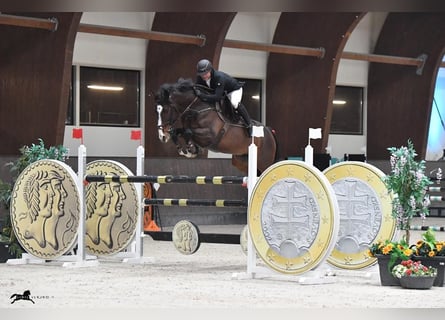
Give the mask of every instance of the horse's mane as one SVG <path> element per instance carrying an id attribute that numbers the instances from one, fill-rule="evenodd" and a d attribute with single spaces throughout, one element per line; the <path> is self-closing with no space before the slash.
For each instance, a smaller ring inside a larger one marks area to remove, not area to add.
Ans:
<path id="1" fill-rule="evenodd" d="M 179 78 L 177 82 L 174 86 L 174 89 L 180 92 L 186 92 L 192 90 L 195 84 L 194 83 L 190 78 L 184 79 L 186 78 Z"/>
<path id="2" fill-rule="evenodd" d="M 159 89 L 156 93 L 155 96 L 155 100 L 157 104 L 161 104 L 162 105 L 168 102 L 171 89 L 172 85 L 167 83 L 163 84 L 162 84 Z"/>

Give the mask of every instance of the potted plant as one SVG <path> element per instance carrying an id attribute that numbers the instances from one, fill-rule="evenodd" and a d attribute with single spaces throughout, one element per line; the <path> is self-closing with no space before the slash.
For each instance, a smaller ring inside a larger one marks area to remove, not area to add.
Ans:
<path id="1" fill-rule="evenodd" d="M 394 265 L 399 263 L 402 261 L 410 259 L 413 252 L 408 243 L 407 243 L 403 237 L 400 241 L 392 241 L 387 239 L 383 241 L 378 241 L 372 244 L 369 249 L 368 256 L 377 258 L 381 283 L 384 286 L 396 286 L 400 285 L 399 279 L 394 277 L 391 272 Z"/>
<path id="2" fill-rule="evenodd" d="M 445 273 L 445 241 L 438 241 L 432 228 L 428 228 L 421 236 L 421 240 L 417 241 L 418 242 L 410 247 L 413 249 L 413 260 L 418 261 L 427 266 L 432 266 L 436 268 L 438 272 L 435 280 L 433 285 L 442 287 L 444 285 Z"/>
<path id="3" fill-rule="evenodd" d="M 431 266 L 425 266 L 419 261 L 414 261 L 410 259 L 403 261 L 392 269 L 392 273 L 394 277 L 400 279 L 401 286 L 405 288 L 416 289 L 428 289 L 432 287 L 435 279 L 437 275 L 437 269 Z"/>
<path id="4" fill-rule="evenodd" d="M 391 169 L 390 174 L 384 176 L 383 180 L 388 191 L 392 193 L 392 215 L 396 222 L 397 229 L 406 231 L 404 237 L 407 243 L 410 243 L 410 231 L 412 218 L 418 215 L 423 218 L 429 214 L 428 208 L 430 204 L 429 198 L 427 194 L 428 187 L 432 182 L 429 177 L 425 175 L 425 160 L 415 161 L 417 154 L 411 141 L 408 140 L 407 145 L 399 148 L 391 147 L 387 149 L 390 151 L 390 163 Z"/>
<path id="5" fill-rule="evenodd" d="M 8 248 L 8 253 L 3 257 L 0 256 L 0 262 L 3 262 L 12 257 L 20 258 L 23 251 L 15 236 L 10 219 L 9 211 L 12 191 L 16 180 L 24 169 L 32 163 L 38 160 L 47 159 L 52 159 L 61 161 L 65 161 L 68 151 L 63 145 L 46 147 L 43 140 L 39 137 L 38 142 L 40 143 L 29 146 L 24 146 L 19 150 L 21 154 L 17 160 L 6 164 L 6 165 L 10 167 L 11 178 L 11 182 L 2 181 L 0 178 L 0 203 L 6 212 L 6 217 L 4 224 L 0 230 L 0 239 L 1 247 Z"/>

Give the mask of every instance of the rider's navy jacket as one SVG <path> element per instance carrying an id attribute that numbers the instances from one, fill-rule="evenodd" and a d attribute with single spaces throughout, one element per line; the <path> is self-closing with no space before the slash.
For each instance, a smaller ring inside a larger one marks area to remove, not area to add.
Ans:
<path id="1" fill-rule="evenodd" d="M 229 93 L 242 87 L 242 83 L 237 80 L 224 72 L 212 69 L 211 71 L 210 88 L 214 90 L 214 94 L 209 94 L 201 92 L 199 96 L 203 101 L 210 102 L 220 102 L 225 92 Z M 201 84 L 199 85 L 207 86 L 206 82 L 199 76 L 198 76 L 195 84 Z"/>

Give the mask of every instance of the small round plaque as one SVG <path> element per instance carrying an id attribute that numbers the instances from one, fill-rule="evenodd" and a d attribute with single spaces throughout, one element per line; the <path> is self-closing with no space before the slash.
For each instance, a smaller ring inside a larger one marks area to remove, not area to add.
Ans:
<path id="1" fill-rule="evenodd" d="M 199 229 L 195 224 L 189 221 L 185 220 L 180 220 L 182 221 L 177 222 L 174 227 L 172 233 L 172 241 L 176 249 L 181 253 L 186 255 L 190 255 L 195 253 L 199 249 L 200 245 Z"/>

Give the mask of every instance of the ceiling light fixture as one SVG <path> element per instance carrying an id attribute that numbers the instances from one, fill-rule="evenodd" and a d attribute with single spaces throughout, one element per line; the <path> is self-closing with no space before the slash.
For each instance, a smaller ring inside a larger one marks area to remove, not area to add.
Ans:
<path id="1" fill-rule="evenodd" d="M 346 101 L 344 100 L 333 100 L 333 104 L 339 105 L 343 105 L 346 104 Z"/>
<path id="2" fill-rule="evenodd" d="M 87 88 L 97 90 L 115 91 L 122 91 L 124 88 L 120 86 L 115 86 L 97 85 L 88 85 Z"/>

